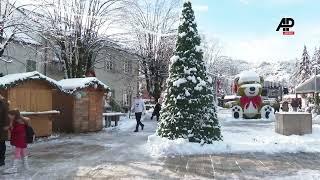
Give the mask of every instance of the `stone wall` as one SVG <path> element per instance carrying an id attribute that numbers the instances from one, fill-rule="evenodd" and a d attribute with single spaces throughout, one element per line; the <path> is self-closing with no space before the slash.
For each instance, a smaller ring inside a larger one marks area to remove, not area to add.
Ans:
<path id="1" fill-rule="evenodd" d="M 287 113 L 279 112 L 281 113 L 276 113 L 275 131 L 280 134 L 289 136 L 290 135 L 298 135 L 311 134 L 312 132 L 312 115 L 309 113 L 297 113 L 291 112 Z"/>

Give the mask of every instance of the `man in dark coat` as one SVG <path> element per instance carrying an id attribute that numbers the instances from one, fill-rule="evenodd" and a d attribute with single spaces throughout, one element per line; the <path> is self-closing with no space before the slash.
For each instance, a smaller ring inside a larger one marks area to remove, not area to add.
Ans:
<path id="1" fill-rule="evenodd" d="M 5 158 L 6 146 L 5 142 L 7 138 L 7 129 L 6 131 L 8 124 L 9 126 L 8 117 L 8 104 L 6 100 L 0 95 L 0 166 L 4 166 L 5 164 Z"/>
<path id="2" fill-rule="evenodd" d="M 161 105 L 158 101 L 157 104 L 155 106 L 154 110 L 152 114 L 151 121 L 155 115 L 157 119 L 158 122 L 159 120 L 161 108 Z"/>

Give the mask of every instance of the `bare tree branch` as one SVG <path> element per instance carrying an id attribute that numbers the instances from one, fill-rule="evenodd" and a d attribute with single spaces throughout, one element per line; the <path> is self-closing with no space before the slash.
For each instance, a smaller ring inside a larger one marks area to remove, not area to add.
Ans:
<path id="1" fill-rule="evenodd" d="M 65 66 L 65 76 L 69 78 L 84 76 L 88 71 L 93 71 L 97 56 L 104 47 L 115 45 L 106 33 L 107 26 L 113 23 L 117 17 L 118 10 L 122 8 L 120 2 L 122 0 L 74 0 L 70 1 L 66 0 L 43 0 L 42 6 L 40 4 L 39 11 L 40 17 L 33 21 L 38 23 L 38 27 L 35 28 L 38 33 L 43 39 L 45 43 L 54 53 L 60 61 L 62 61 Z"/>
<path id="2" fill-rule="evenodd" d="M 133 0 L 125 0 L 124 3 L 126 8 L 123 11 L 124 22 L 128 28 L 127 30 L 131 43 L 129 40 L 128 46 L 141 56 L 140 63 L 140 73 L 145 77 L 146 87 L 149 94 L 157 100 L 159 99 L 164 88 L 168 72 L 169 61 L 174 52 L 175 40 L 177 33 L 176 29 L 179 18 L 178 10 L 180 6 L 180 0 L 155 0 L 151 1 L 147 0 L 141 0 L 137 1 Z"/>

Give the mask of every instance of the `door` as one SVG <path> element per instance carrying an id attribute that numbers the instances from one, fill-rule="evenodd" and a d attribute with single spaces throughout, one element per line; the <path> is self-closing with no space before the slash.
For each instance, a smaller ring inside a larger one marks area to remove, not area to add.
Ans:
<path id="1" fill-rule="evenodd" d="M 88 92 L 89 100 L 89 104 L 88 102 L 89 108 L 88 106 L 89 112 L 89 119 L 88 117 L 89 122 L 88 123 L 89 127 L 89 131 L 95 131 L 96 111 L 96 100 L 95 96 L 93 92 Z"/>

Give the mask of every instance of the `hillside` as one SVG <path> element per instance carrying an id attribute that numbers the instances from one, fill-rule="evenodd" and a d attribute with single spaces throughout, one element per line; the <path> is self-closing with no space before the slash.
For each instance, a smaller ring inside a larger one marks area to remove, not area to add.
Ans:
<path id="1" fill-rule="evenodd" d="M 266 81 L 270 81 L 281 82 L 283 85 L 290 86 L 294 84 L 291 82 L 291 78 L 293 75 L 295 71 L 295 62 L 293 61 L 282 61 L 280 62 L 273 62 L 275 63 L 265 62 L 261 63 L 259 66 L 253 67 L 251 68 L 254 70 L 259 74 L 264 77 L 264 78 Z"/>
<path id="2" fill-rule="evenodd" d="M 259 65 L 255 65 L 246 61 L 242 60 L 236 60 L 226 57 L 222 57 L 214 63 L 209 66 L 209 72 L 220 77 L 221 84 L 221 88 L 222 88 L 224 92 L 230 93 L 231 90 L 230 87 L 235 76 L 236 75 L 245 70 L 253 70 L 263 77 L 266 81 L 281 82 L 282 85 L 290 87 L 291 86 L 295 86 L 291 79 L 295 71 L 295 60 L 289 61 L 267 62 L 260 63 Z"/>

